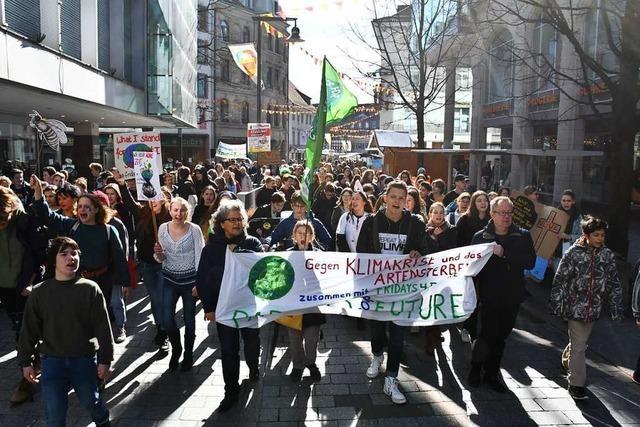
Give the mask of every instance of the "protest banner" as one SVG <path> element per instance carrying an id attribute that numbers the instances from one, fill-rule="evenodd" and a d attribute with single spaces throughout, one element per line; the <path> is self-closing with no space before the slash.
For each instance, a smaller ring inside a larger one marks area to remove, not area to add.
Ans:
<path id="1" fill-rule="evenodd" d="M 268 123 L 247 123 L 247 141 L 249 153 L 271 152 L 271 125 Z"/>
<path id="2" fill-rule="evenodd" d="M 216 150 L 216 157 L 227 159 L 246 158 L 246 144 L 233 144 L 225 143 L 220 141 Z"/>
<path id="3" fill-rule="evenodd" d="M 282 154 L 277 150 L 267 152 L 261 152 L 257 154 L 257 161 L 260 166 L 267 165 L 277 165 L 281 163 L 282 158 Z"/>
<path id="4" fill-rule="evenodd" d="M 162 172 L 161 161 L 155 152 L 133 152 L 134 168 L 137 192 L 137 199 L 140 201 L 155 201 L 164 199 L 161 189 L 160 181 L 159 177 Z"/>
<path id="5" fill-rule="evenodd" d="M 462 322 L 471 315 L 476 305 L 476 296 L 472 277 L 478 274 L 492 255 L 494 243 L 463 247 L 416 258 L 392 255 L 325 252 L 233 253 L 227 250 L 225 268 L 216 313 L 216 321 L 231 327 L 257 327 L 285 315 L 318 312 L 389 321 L 405 326 L 412 325 L 424 326 Z"/>
<path id="6" fill-rule="evenodd" d="M 134 133 L 126 133 L 114 134 L 113 142 L 114 148 L 115 166 L 125 179 L 135 179 L 133 152 L 152 152 L 156 153 L 161 162 L 161 138 L 159 133 L 153 132 L 136 132 Z"/>

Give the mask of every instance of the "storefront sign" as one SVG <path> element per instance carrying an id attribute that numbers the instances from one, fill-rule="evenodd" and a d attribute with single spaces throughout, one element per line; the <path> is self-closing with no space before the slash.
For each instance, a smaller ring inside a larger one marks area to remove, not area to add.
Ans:
<path id="1" fill-rule="evenodd" d="M 528 99 L 528 105 L 531 107 L 543 106 L 547 106 L 551 104 L 558 104 L 559 98 L 557 91 L 553 91 L 539 96 L 533 97 Z"/>
<path id="2" fill-rule="evenodd" d="M 249 123 L 247 126 L 247 140 L 249 153 L 254 153 L 267 152 L 271 151 L 271 125 L 268 123 Z"/>
<path id="3" fill-rule="evenodd" d="M 407 256 L 323 252 L 233 253 L 227 250 L 225 268 L 216 314 L 216 321 L 231 327 L 257 327 L 285 315 L 294 315 L 306 312 L 322 312 L 394 322 L 399 325 L 432 325 L 458 323 L 469 317 L 476 305 L 476 296 L 472 277 L 478 274 L 491 256 L 495 243 L 463 247 L 412 259 Z"/>
<path id="4" fill-rule="evenodd" d="M 122 133 L 113 135 L 115 165 L 119 172 L 123 175 L 125 179 L 135 179 L 133 152 L 154 152 L 161 160 L 161 140 L 160 133 L 152 132 L 137 132 L 135 133 Z"/>
<path id="5" fill-rule="evenodd" d="M 216 150 L 216 156 L 222 158 L 230 159 L 241 158 L 246 158 L 246 144 L 230 144 L 220 141 Z"/>
<path id="6" fill-rule="evenodd" d="M 507 116 L 511 111 L 512 105 L 511 101 L 507 101 L 503 102 L 495 103 L 484 106 L 483 111 L 486 116 L 492 117 Z"/>
<path id="7" fill-rule="evenodd" d="M 141 201 L 148 201 L 163 200 L 164 197 L 161 188 L 159 176 L 161 175 L 162 171 L 161 158 L 154 152 L 133 152 L 135 178 L 137 191 L 137 199 Z"/>

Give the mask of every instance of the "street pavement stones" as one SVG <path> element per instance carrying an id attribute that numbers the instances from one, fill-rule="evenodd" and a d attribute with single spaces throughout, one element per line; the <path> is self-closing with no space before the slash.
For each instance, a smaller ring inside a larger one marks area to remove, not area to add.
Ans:
<path id="1" fill-rule="evenodd" d="M 151 317 L 149 300 L 142 284 L 135 290 L 128 305 L 127 341 L 116 347 L 116 359 L 104 396 L 111 411 L 114 427 L 174 426 L 178 427 L 203 426 L 337 426 L 470 426 L 589 425 L 615 426 L 640 425 L 640 387 L 630 381 L 629 375 L 640 350 L 640 333 L 630 321 L 618 324 L 602 319 L 595 327 L 588 355 L 588 386 L 591 397 L 588 401 L 576 403 L 569 397 L 560 367 L 560 354 L 567 341 L 565 324 L 549 315 L 545 305 L 549 290 L 529 283 L 533 296 L 523 304 L 515 329 L 508 341 L 502 371 L 509 393 L 498 394 L 485 387 L 470 390 L 466 384 L 471 352 L 470 345 L 462 343 L 455 327 L 444 328 L 445 341 L 432 359 L 423 352 L 424 334 L 408 334 L 402 367 L 398 378 L 408 400 L 407 405 L 395 406 L 383 392 L 383 375 L 371 381 L 364 375 L 371 356 L 366 331 L 357 329 L 355 319 L 329 315 L 320 343 L 317 363 L 324 378 L 314 385 L 307 375 L 297 385 L 289 381 L 290 359 L 287 353 L 287 336 L 283 327 L 270 324 L 261 329 L 261 380 L 250 384 L 246 365 L 241 365 L 242 394 L 239 404 L 227 414 L 219 414 L 216 409 L 224 395 L 219 346 L 214 325 L 204 322 L 202 312 L 198 311 L 194 369 L 188 373 L 168 372 L 168 357 L 159 356 L 151 342 L 156 329 Z M 13 336 L 5 312 L 0 312 L 0 427 L 44 425 L 41 396 L 38 390 L 34 402 L 11 408 L 7 398 L 19 380 Z M 68 419 L 68 426 L 91 426 L 91 420 L 71 392 Z"/>

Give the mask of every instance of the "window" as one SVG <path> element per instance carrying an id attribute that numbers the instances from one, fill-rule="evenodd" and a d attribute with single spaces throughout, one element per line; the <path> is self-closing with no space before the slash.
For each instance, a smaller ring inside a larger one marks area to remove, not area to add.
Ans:
<path id="1" fill-rule="evenodd" d="M 245 26 L 243 29 L 243 42 L 246 43 L 250 42 L 251 38 L 250 30 L 249 28 Z"/>
<path id="2" fill-rule="evenodd" d="M 271 124 L 272 123 L 271 106 L 272 105 L 268 105 L 267 110 L 267 115 L 266 113 L 267 121 L 267 122 Z"/>
<path id="3" fill-rule="evenodd" d="M 198 108 L 198 124 L 201 124 L 206 123 L 206 109 L 204 108 Z"/>
<path id="4" fill-rule="evenodd" d="M 208 96 L 208 86 L 207 77 L 209 76 L 202 74 L 198 74 L 197 87 L 197 97 L 200 98 L 207 98 Z"/>
<path id="5" fill-rule="evenodd" d="M 200 39 L 198 40 L 197 55 L 197 63 L 200 64 L 206 64 L 207 62 L 207 51 L 208 43 L 205 41 Z"/>
<path id="6" fill-rule="evenodd" d="M 229 40 L 229 29 L 228 24 L 226 20 L 222 20 L 220 23 L 220 27 L 221 39 L 226 42 L 230 41 Z"/>
<path id="7" fill-rule="evenodd" d="M 549 23 L 538 22 L 534 29 L 534 53 L 538 69 L 535 89 L 539 92 L 550 90 L 555 88 L 556 77 L 554 71 L 557 64 L 557 45 L 558 41 L 557 32 Z"/>
<path id="8" fill-rule="evenodd" d="M 204 32 L 208 31 L 208 20 L 209 12 L 207 7 L 200 7 L 198 10 L 198 30 Z"/>
<path id="9" fill-rule="evenodd" d="M 508 100 L 513 97 L 514 66 L 513 43 L 513 39 L 510 33 L 506 29 L 494 39 L 489 51 L 489 76 L 488 101 L 490 103 Z"/>
<path id="10" fill-rule="evenodd" d="M 276 36 L 275 41 L 275 52 L 279 54 L 280 52 L 281 54 L 281 45 L 282 43 L 281 38 Z"/>
<path id="11" fill-rule="evenodd" d="M 268 49 L 272 51 L 274 50 L 274 45 L 273 47 L 274 42 L 274 38 L 272 34 L 269 33 L 267 36 L 267 40 L 268 46 L 267 44 Z"/>
<path id="12" fill-rule="evenodd" d="M 220 79 L 223 81 L 230 81 L 230 60 L 228 59 L 223 59 L 225 60 L 221 60 L 220 67 Z"/>
<path id="13" fill-rule="evenodd" d="M 229 122 L 229 103 L 227 99 L 222 99 L 220 103 L 220 109 L 219 107 L 220 115 L 220 121 L 223 122 Z"/>
<path id="14" fill-rule="evenodd" d="M 470 89 L 470 70 L 467 68 L 456 68 L 456 90 L 461 89 Z"/>
<path id="15" fill-rule="evenodd" d="M 275 113 L 274 116 L 274 127 L 279 127 L 280 125 L 280 115 L 279 113 Z"/>
<path id="16" fill-rule="evenodd" d="M 242 105 L 242 123 L 245 124 L 249 123 L 249 106 L 248 102 L 244 101 Z"/>
<path id="17" fill-rule="evenodd" d="M 277 89 L 275 90 L 279 90 L 280 86 L 280 70 L 277 70 L 276 68 L 275 72 L 274 83 L 274 87 Z"/>
<path id="18" fill-rule="evenodd" d="M 250 85 L 251 81 L 250 77 L 247 74 L 243 73 L 242 74 L 242 80 L 243 84 L 248 85 Z"/>
<path id="19" fill-rule="evenodd" d="M 455 108 L 454 117 L 454 133 L 469 133 L 470 109 L 469 108 Z"/>
<path id="20" fill-rule="evenodd" d="M 585 51 L 598 63 L 605 69 L 610 76 L 618 73 L 618 59 L 616 55 L 609 46 L 613 43 L 619 50 L 621 46 L 621 27 L 620 16 L 624 16 L 625 6 L 626 1 L 620 0 L 597 0 L 589 13 L 586 26 L 589 30 L 586 32 Z M 599 79 L 596 73 L 589 69 L 589 77 L 594 81 Z M 607 29 L 605 23 L 608 18 L 610 29 L 610 33 Z"/>
<path id="21" fill-rule="evenodd" d="M 272 67 L 268 67 L 267 72 L 267 88 L 273 88 L 273 71 Z"/>

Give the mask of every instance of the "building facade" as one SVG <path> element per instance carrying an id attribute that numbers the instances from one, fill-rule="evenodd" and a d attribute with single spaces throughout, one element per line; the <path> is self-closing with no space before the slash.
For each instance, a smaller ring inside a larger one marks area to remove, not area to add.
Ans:
<path id="1" fill-rule="evenodd" d="M 300 162 L 304 160 L 304 153 L 307 140 L 314 125 L 316 109 L 311 103 L 311 98 L 297 89 L 293 83 L 289 82 L 289 91 L 288 95 L 289 99 L 289 130 L 288 147 L 289 159 L 296 162 Z"/>
<path id="2" fill-rule="evenodd" d="M 107 143 L 109 136 L 100 129 L 111 131 L 130 128 L 187 127 L 196 125 L 195 108 L 196 0 L 149 1 L 115 0 L 0 0 L 0 94 L 0 159 L 18 161 L 34 168 L 39 158 L 41 164 L 57 164 L 67 157 L 83 173 L 88 173 L 87 166 L 92 160 L 106 163 L 113 158 L 112 147 Z M 57 153 L 36 143 L 34 133 L 28 126 L 28 114 L 37 109 L 44 117 L 61 120 L 67 124 L 70 135 L 70 144 Z"/>
<path id="3" fill-rule="evenodd" d="M 365 152 L 369 143 L 373 130 L 380 129 L 380 116 L 379 105 L 372 103 L 366 104 L 359 104 L 353 113 L 346 117 L 339 123 L 328 130 L 331 134 L 331 149 L 333 153 L 340 154 L 361 154 Z"/>

